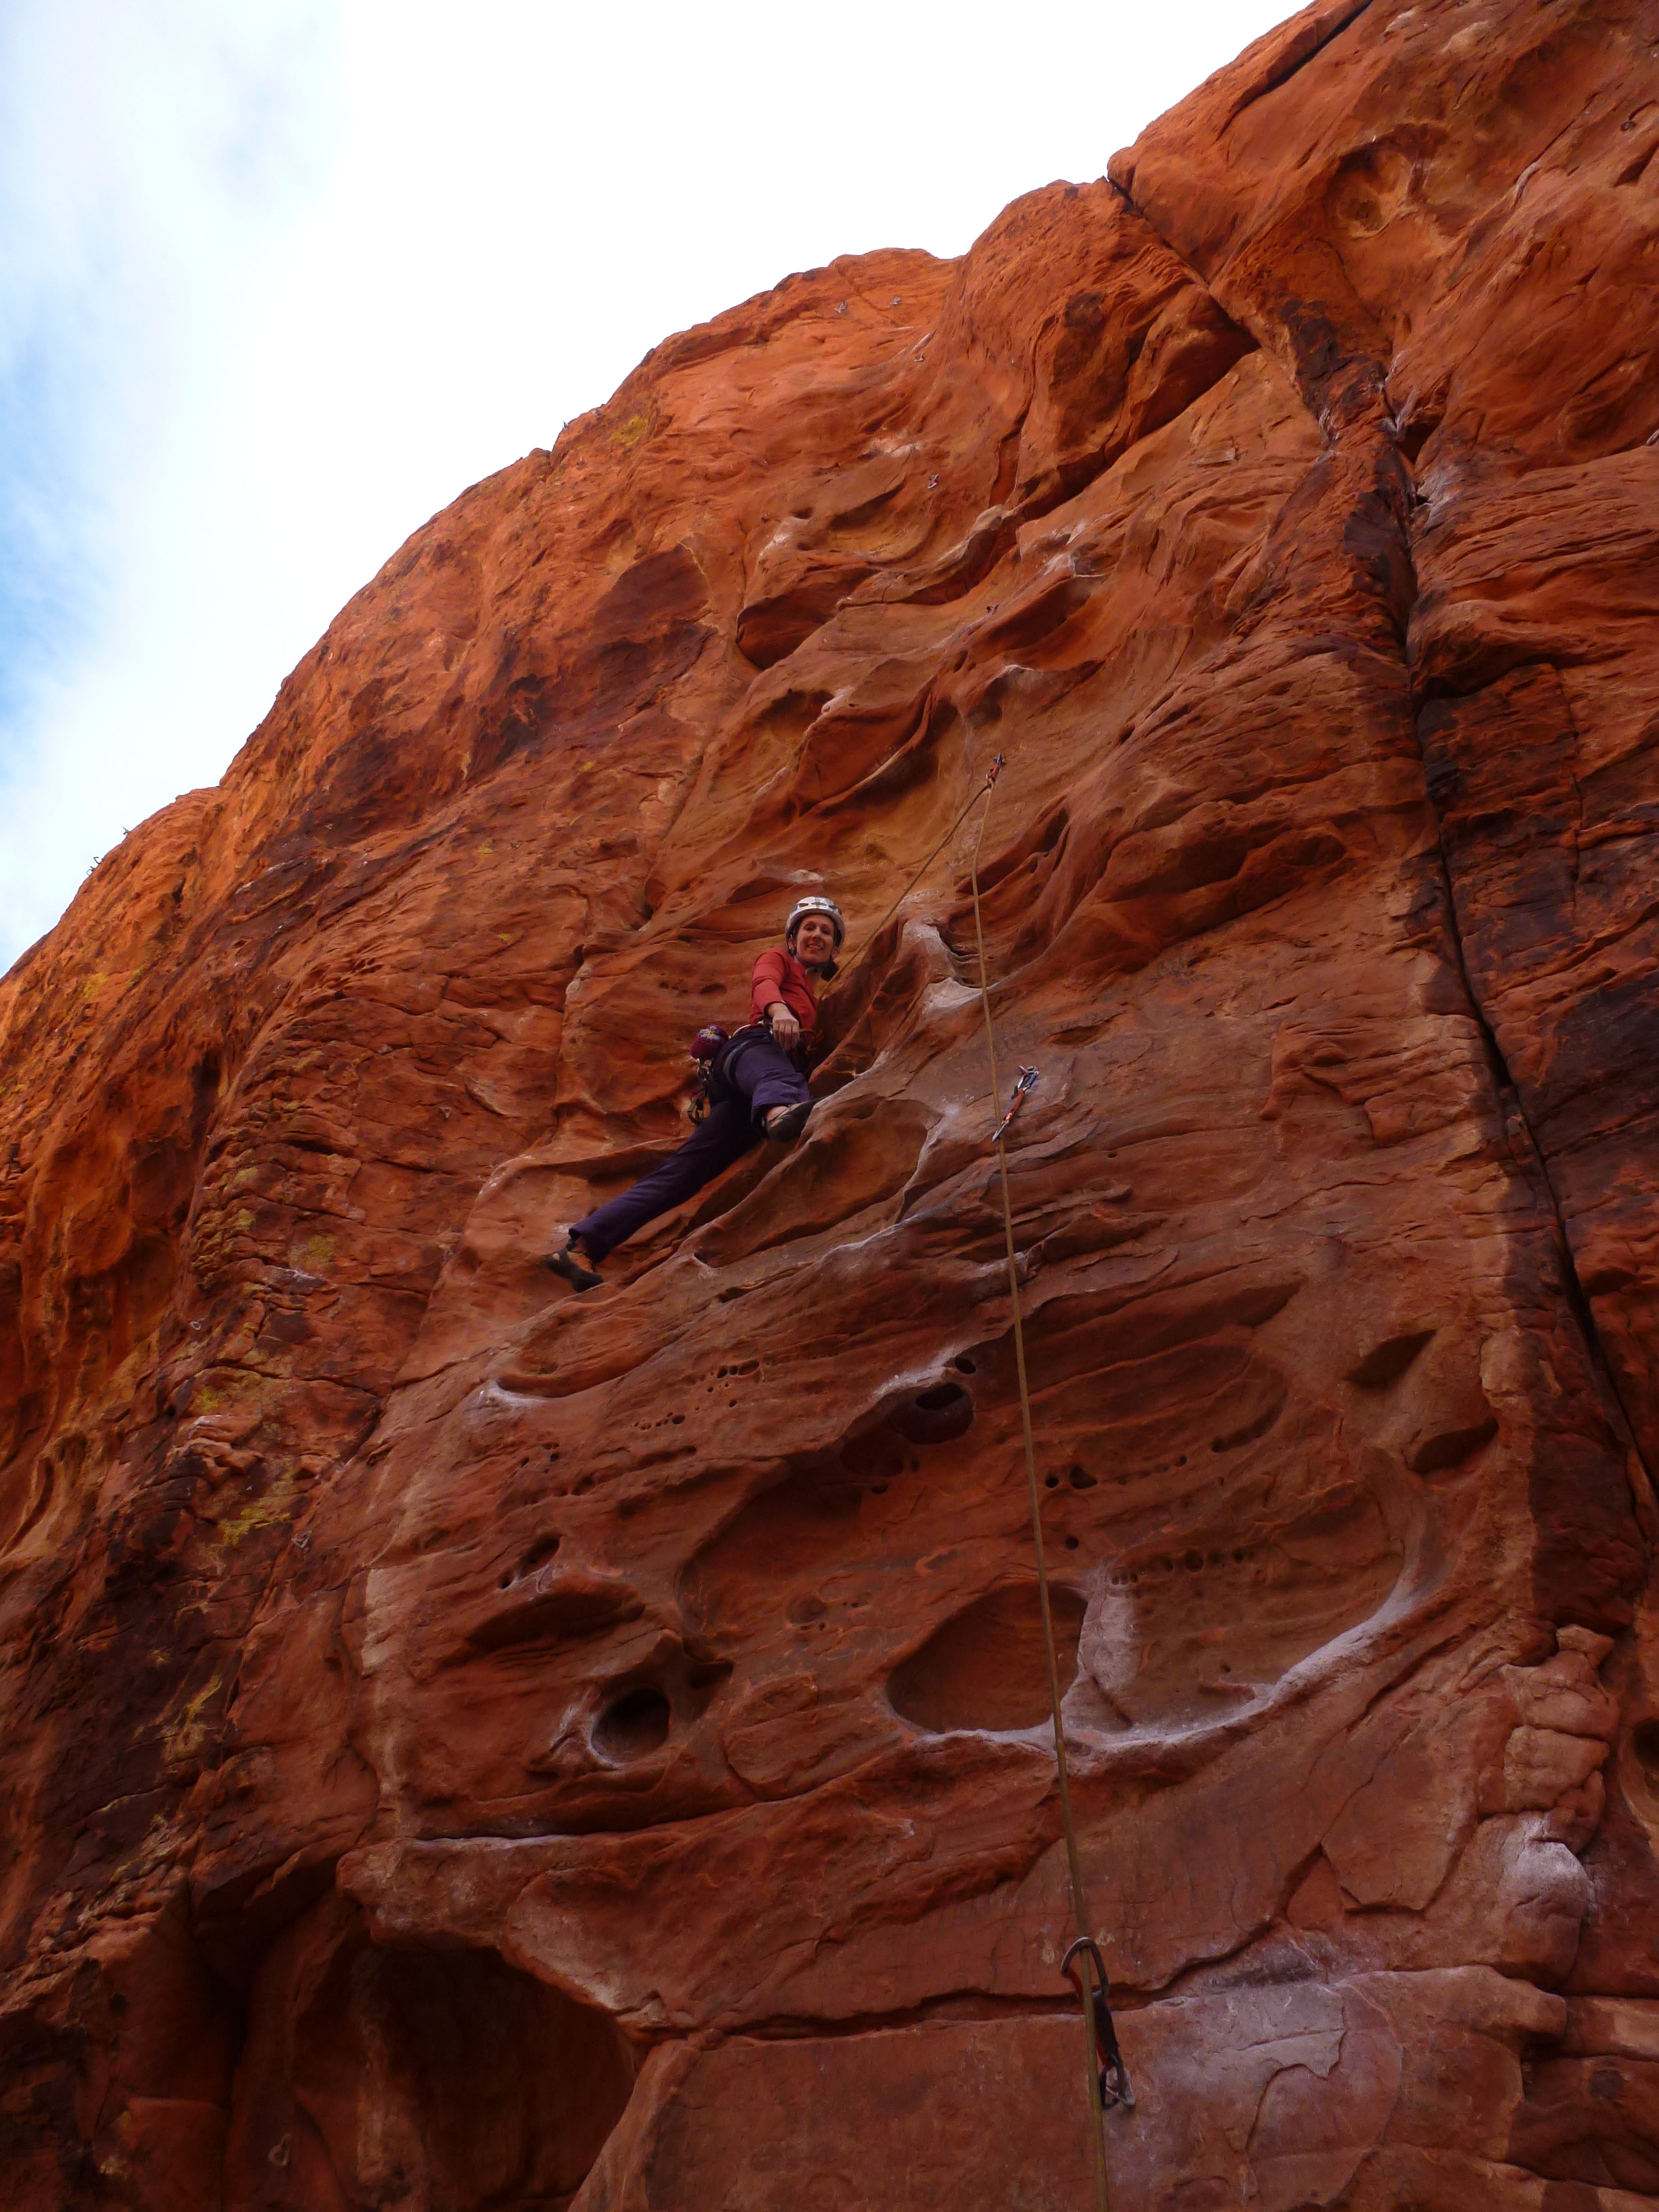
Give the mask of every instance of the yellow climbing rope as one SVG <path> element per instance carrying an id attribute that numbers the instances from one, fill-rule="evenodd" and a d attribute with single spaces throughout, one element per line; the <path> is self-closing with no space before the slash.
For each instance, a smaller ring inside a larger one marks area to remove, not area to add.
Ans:
<path id="1" fill-rule="evenodd" d="M 1097 2212 L 1110 2212 L 1103 2118 L 1109 2061 L 1115 2078 L 1114 2102 L 1133 2102 L 1112 2032 L 1103 1965 L 1088 1924 L 1083 1875 L 1071 1800 L 1069 1768 L 1061 1714 L 1062 1697 L 1053 1624 L 1024 1339 L 1022 1308 L 1006 1156 L 1007 1129 L 1036 1077 L 1035 1071 L 1024 1071 L 1006 1114 L 1003 1116 L 985 950 L 978 869 L 992 799 L 1003 760 L 1000 755 L 977 798 L 986 801 L 969 866 L 980 987 L 994 1111 L 1000 1115 L 994 1140 L 998 1159 L 1023 1439 L 1056 1757 L 1058 1786 L 1077 1938 L 1066 1954 L 1065 1970 L 1069 1978 L 1074 1956 L 1085 2045 L 1085 2081 Z"/>

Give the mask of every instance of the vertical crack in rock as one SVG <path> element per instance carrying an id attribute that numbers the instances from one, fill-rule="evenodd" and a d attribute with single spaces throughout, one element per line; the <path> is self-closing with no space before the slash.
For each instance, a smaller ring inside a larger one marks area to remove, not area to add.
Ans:
<path id="1" fill-rule="evenodd" d="M 1638 1501 L 1638 1511 L 1645 1505 L 1644 1532 L 1651 1541 L 1659 1537 L 1659 1527 L 1652 1526 L 1653 1471 L 1634 1429 L 1616 1376 L 1608 1360 L 1591 1304 L 1583 1289 L 1554 1182 L 1528 1117 L 1525 1103 L 1504 1056 L 1488 1010 L 1470 975 L 1458 910 L 1456 883 L 1434 793 L 1428 755 L 1424 751 L 1425 798 L 1434 820 L 1447 929 L 1472 1015 L 1478 1021 L 1507 1121 L 1524 1135 L 1528 1165 L 1550 1207 L 1563 1289 L 1610 1402 L 1617 1408 L 1622 1437 L 1640 1466 L 1647 1486 L 1648 1498 Z"/>

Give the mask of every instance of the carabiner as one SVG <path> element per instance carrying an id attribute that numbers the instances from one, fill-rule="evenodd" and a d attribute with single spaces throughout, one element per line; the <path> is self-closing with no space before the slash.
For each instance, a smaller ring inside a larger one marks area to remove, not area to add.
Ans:
<path id="1" fill-rule="evenodd" d="M 1133 2109 L 1135 2100 L 1116 2036 L 1108 1995 L 1108 1980 L 1101 1952 L 1093 1939 L 1085 1936 L 1076 1939 L 1066 1951 L 1061 1971 L 1080 1995 L 1090 1998 L 1097 2058 L 1099 2068 L 1099 2094 L 1103 2110 L 1116 2106 Z M 1073 1967 L 1079 1954 L 1086 1955 L 1096 1980 L 1090 1987 L 1083 1966 Z"/>

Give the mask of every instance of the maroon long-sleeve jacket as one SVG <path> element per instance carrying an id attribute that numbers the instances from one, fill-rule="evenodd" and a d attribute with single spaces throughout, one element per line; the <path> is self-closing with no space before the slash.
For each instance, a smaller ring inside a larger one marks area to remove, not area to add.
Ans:
<path id="1" fill-rule="evenodd" d="M 816 1025 L 816 1006 L 807 970 L 793 955 L 780 947 L 761 953 L 755 964 L 751 981 L 750 1022 L 763 1023 L 769 1007 L 781 999 L 799 1021 L 804 1041 Z"/>

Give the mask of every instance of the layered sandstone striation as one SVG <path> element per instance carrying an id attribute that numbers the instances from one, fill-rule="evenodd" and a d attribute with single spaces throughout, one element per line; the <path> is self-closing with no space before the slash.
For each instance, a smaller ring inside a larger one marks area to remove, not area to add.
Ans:
<path id="1" fill-rule="evenodd" d="M 654 352 L 609 404 L 455 502 L 344 610 L 229 771 L 133 834 L 2 987 L 4 1714 L 0 2160 L 15 2207 L 779 2209 L 1087 2202 L 1078 2030 L 1056 1969 L 1066 1907 L 964 875 L 974 819 L 836 993 L 808 1136 L 751 1158 L 617 1256 L 603 1293 L 573 1299 L 540 1265 L 557 1227 L 677 1141 L 684 1037 L 741 1006 L 748 964 L 802 888 L 832 887 L 861 933 L 1004 752 L 982 866 L 1000 1050 L 1042 1071 L 1010 1162 L 1085 1869 L 1140 2103 L 1108 2123 L 1119 2208 L 1340 2205 L 1585 2212 L 1659 2195 L 1659 923 L 1650 857 L 1659 799 L 1658 6 L 1630 0 L 1321 0 L 1196 93 L 1097 180 L 1016 202 L 960 263 L 891 251 L 801 276 Z"/>

